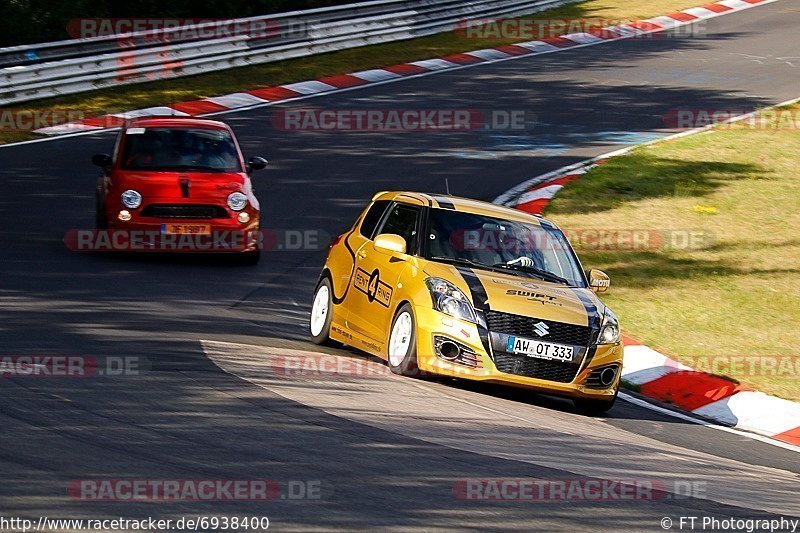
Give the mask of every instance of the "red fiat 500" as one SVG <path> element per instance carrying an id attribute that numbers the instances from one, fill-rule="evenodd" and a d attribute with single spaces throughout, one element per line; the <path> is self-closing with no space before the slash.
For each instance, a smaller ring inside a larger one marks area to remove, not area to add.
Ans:
<path id="1" fill-rule="evenodd" d="M 241 252 L 249 262 L 258 262 L 260 217 L 259 204 L 252 187 L 250 173 L 265 166 L 267 161 L 260 157 L 252 157 L 246 163 L 231 128 L 223 122 L 203 119 L 168 117 L 134 119 L 123 127 L 117 139 L 113 155 L 96 154 L 91 161 L 103 169 L 97 188 L 96 228 L 112 233 L 118 248 L 133 250 L 190 251 L 205 252 Z"/>

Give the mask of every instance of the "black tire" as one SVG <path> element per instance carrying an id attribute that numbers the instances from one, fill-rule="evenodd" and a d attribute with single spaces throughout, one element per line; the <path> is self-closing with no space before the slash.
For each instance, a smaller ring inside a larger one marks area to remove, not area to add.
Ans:
<path id="1" fill-rule="evenodd" d="M 249 266 L 253 266 L 258 264 L 260 260 L 260 249 L 255 251 L 247 252 L 242 252 L 240 258 L 240 264 Z"/>
<path id="2" fill-rule="evenodd" d="M 333 307 L 332 297 L 333 293 L 332 287 L 329 278 L 325 277 L 320 280 L 314 292 L 314 297 L 312 301 L 312 314 L 314 311 L 314 306 L 313 304 L 316 300 L 318 293 L 323 286 L 327 288 L 328 292 L 328 299 L 326 317 L 322 328 L 316 336 L 311 329 L 311 316 L 309 319 L 309 333 L 313 342 L 318 345 L 326 345 L 330 346 L 335 344 L 330 338 L 330 330 L 332 321 Z"/>
<path id="3" fill-rule="evenodd" d="M 399 375 L 408 376 L 419 377 L 420 373 L 417 363 L 417 345 L 416 322 L 411 304 L 405 303 L 396 312 L 392 322 L 387 340 L 387 362 L 392 372 Z M 395 366 L 388 354 L 390 347 L 392 331 L 398 319 L 404 313 L 410 314 L 411 320 L 411 330 L 410 341 L 407 352 L 403 357 L 399 364 Z"/>
<path id="4" fill-rule="evenodd" d="M 611 400 L 574 399 L 573 402 L 577 410 L 583 414 L 592 417 L 605 415 L 615 404 L 618 394 L 618 389 Z"/>

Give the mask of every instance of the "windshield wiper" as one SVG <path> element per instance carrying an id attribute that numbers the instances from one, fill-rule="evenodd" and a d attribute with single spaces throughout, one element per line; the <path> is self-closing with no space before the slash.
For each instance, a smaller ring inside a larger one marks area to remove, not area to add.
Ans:
<path id="1" fill-rule="evenodd" d="M 496 268 L 491 265 L 476 262 L 465 258 L 450 257 L 432 256 L 429 260 L 437 261 L 460 264 L 476 268 L 479 268 L 489 270 L 496 270 Z"/>
<path id="2" fill-rule="evenodd" d="M 564 284 L 568 286 L 572 284 L 566 279 L 552 273 L 548 271 L 531 266 L 513 265 L 505 263 L 497 263 L 492 267 L 524 272 L 532 274 L 546 281 L 549 281 Z"/>

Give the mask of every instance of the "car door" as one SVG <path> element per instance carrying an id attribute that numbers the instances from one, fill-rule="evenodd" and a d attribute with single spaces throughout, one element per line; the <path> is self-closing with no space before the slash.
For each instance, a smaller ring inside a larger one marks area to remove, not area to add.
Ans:
<path id="1" fill-rule="evenodd" d="M 421 215 L 421 206 L 395 202 L 385 214 L 373 236 L 356 251 L 356 265 L 352 281 L 353 285 L 352 298 L 348 320 L 350 327 L 382 345 L 385 341 L 394 308 L 394 296 L 397 282 L 407 263 L 399 254 L 374 248 L 374 236 L 387 233 L 399 235 L 406 240 L 408 254 L 414 254 L 418 245 L 419 226 Z"/>

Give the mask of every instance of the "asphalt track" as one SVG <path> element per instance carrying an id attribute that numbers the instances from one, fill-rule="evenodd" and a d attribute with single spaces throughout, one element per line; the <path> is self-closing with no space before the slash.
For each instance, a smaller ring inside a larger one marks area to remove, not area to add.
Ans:
<path id="1" fill-rule="evenodd" d="M 112 377 L 3 379 L 0 383 L 0 516 L 91 518 L 203 515 L 266 515 L 278 530 L 378 528 L 403 530 L 457 528 L 659 531 L 662 517 L 713 515 L 723 517 L 800 516 L 797 453 L 684 422 L 621 401 L 605 420 L 575 415 L 568 402 L 519 391 L 464 383 L 402 379 L 386 374 L 324 377 L 275 375 L 268 365 L 283 354 L 317 350 L 303 340 L 310 297 L 326 249 L 267 252 L 258 267 L 236 266 L 223 261 L 71 253 L 61 241 L 68 229 L 92 227 L 95 173 L 88 156 L 111 149 L 112 132 L 0 148 L 0 247 L 3 251 L 0 284 L 0 354 L 31 354 L 133 357 L 143 363 L 141 374 Z M 677 107 L 745 109 L 796 98 L 800 80 L 796 32 L 800 25 L 798 3 L 786 1 L 711 20 L 705 38 L 626 41 L 466 69 L 292 103 L 285 107 L 523 110 L 536 119 L 525 132 L 327 133 L 277 131 L 270 122 L 274 107 L 227 114 L 247 154 L 268 156 L 273 164 L 255 179 L 270 228 L 313 231 L 328 237 L 344 230 L 374 192 L 390 188 L 443 191 L 445 176 L 455 194 L 491 199 L 528 177 L 664 133 L 664 114 Z M 320 499 L 259 502 L 85 502 L 66 495 L 70 479 L 255 479 L 320 481 Z M 691 499 L 665 495 L 652 501 L 486 502 L 455 498 L 453 487 L 464 479 L 533 478 L 657 479 L 673 492 L 677 482 L 699 482 L 704 490 Z M 363 354 L 332 350 L 359 365 L 369 362 Z"/>

